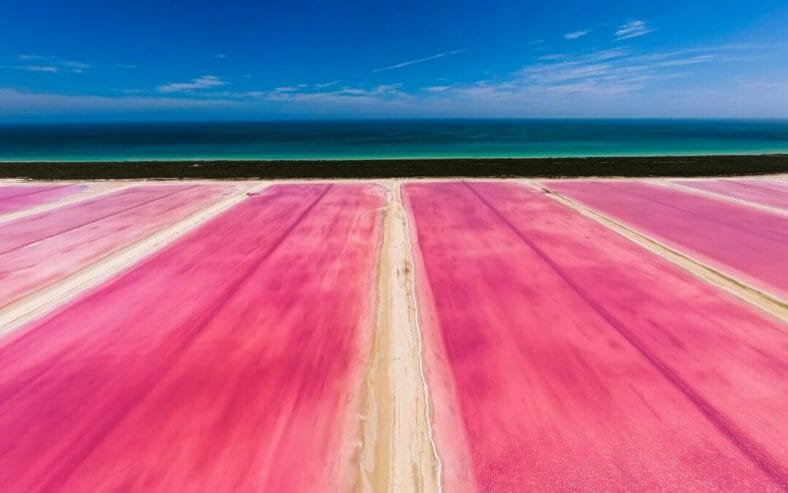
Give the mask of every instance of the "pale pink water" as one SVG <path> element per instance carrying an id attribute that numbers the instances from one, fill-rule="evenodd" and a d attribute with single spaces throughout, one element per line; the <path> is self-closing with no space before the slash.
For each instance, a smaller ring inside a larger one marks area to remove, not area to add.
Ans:
<path id="1" fill-rule="evenodd" d="M 748 180 L 676 180 L 675 182 L 681 185 L 738 199 L 762 205 L 788 210 L 788 182 L 783 190 L 781 190 L 771 182 L 766 181 Z"/>
<path id="2" fill-rule="evenodd" d="M 643 182 L 620 181 L 593 182 L 589 181 L 553 181 L 546 186 L 626 224 L 716 268 L 727 274 L 784 299 L 788 298 L 788 217 L 744 206 L 695 195 Z"/>
<path id="3" fill-rule="evenodd" d="M 5 214 L 22 210 L 49 202 L 53 202 L 80 192 L 86 190 L 88 186 L 80 185 L 66 185 L 34 186 L 0 186 L 0 214 Z"/>
<path id="4" fill-rule="evenodd" d="M 0 227 L 0 307 L 77 271 L 120 248 L 141 239 L 163 227 L 200 210 L 233 188 L 225 185 L 169 186 L 140 186 L 9 222 Z"/>

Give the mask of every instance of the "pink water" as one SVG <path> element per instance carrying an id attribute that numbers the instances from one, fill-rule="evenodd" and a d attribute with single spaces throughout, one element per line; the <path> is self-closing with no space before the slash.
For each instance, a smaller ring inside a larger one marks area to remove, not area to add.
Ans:
<path id="1" fill-rule="evenodd" d="M 222 185 L 168 186 L 140 186 L 5 223 L 0 230 L 0 307 L 78 271 L 117 249 L 146 237 L 161 228 L 200 210 L 230 191 L 232 187 Z"/>
<path id="2" fill-rule="evenodd" d="M 788 396 L 788 328 L 768 319 L 597 224 L 522 186 L 496 183 L 406 184 L 403 194 L 415 229 L 418 295 L 425 345 L 426 370 L 433 402 L 435 431 L 447 491 L 661 490 L 765 490 L 786 487 Z"/>
<path id="3" fill-rule="evenodd" d="M 727 274 L 784 299 L 788 299 L 788 217 L 744 206 L 695 195 L 644 182 L 620 181 L 593 182 L 589 181 L 549 182 L 548 187 L 622 222 L 678 250 L 698 259 Z"/>
<path id="4" fill-rule="evenodd" d="M 80 185 L 53 185 L 49 186 L 0 186 L 0 214 L 5 214 L 22 210 L 32 207 L 61 199 L 85 190 L 88 186 Z"/>
<path id="5" fill-rule="evenodd" d="M 290 491 L 346 489 L 356 470 L 349 464 L 357 443 L 358 418 L 354 407 L 368 350 L 376 261 L 384 193 L 375 185 L 277 185 L 243 202 L 106 285 L 95 289 L 52 315 L 9 336 L 0 347 L 0 483 L 3 491 Z"/>
<path id="6" fill-rule="evenodd" d="M 676 183 L 689 187 L 730 197 L 762 205 L 788 210 L 788 182 L 782 191 L 775 183 L 767 181 L 747 180 L 677 180 Z"/>

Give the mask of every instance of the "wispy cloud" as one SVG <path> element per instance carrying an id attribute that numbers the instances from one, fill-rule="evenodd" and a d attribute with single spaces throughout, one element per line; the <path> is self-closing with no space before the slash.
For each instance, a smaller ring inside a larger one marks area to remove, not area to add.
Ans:
<path id="1" fill-rule="evenodd" d="M 16 57 L 19 62 L 29 62 L 21 65 L 9 66 L 7 65 L 2 67 L 5 68 L 50 73 L 58 73 L 65 72 L 77 74 L 81 74 L 86 70 L 92 68 L 92 65 L 80 61 L 66 60 L 59 59 L 53 56 L 45 56 L 33 54 L 20 54 Z M 31 62 L 39 62 L 37 63 L 29 63 Z"/>
<path id="2" fill-rule="evenodd" d="M 58 67 L 47 65 L 0 65 L 0 69 L 9 70 L 20 70 L 33 72 L 50 73 L 58 73 L 59 71 Z"/>
<path id="3" fill-rule="evenodd" d="M 264 91 L 211 91 L 211 92 L 200 93 L 200 97 L 208 99 L 225 99 L 229 100 L 260 99 L 267 97 L 268 93 Z"/>
<path id="4" fill-rule="evenodd" d="M 83 62 L 75 61 L 61 61 L 60 66 L 72 73 L 79 74 L 84 73 L 85 70 L 92 68 L 92 65 Z"/>
<path id="5" fill-rule="evenodd" d="M 189 82 L 175 83 L 170 83 L 158 86 L 157 91 L 162 93 L 189 92 L 202 89 L 223 86 L 228 83 L 215 76 L 207 75 L 193 79 Z"/>
<path id="6" fill-rule="evenodd" d="M 219 77 L 197 79 L 171 87 L 173 94 L 164 94 L 153 89 L 144 92 L 115 90 L 112 96 L 86 96 L 26 92 L 0 87 L 0 120 L 46 117 L 116 118 L 119 114 L 148 119 L 150 115 L 183 115 L 193 110 L 195 115 L 275 115 L 345 117 L 411 117 L 416 116 L 457 117 L 626 117 L 733 116 L 786 117 L 788 80 L 785 76 L 764 78 L 753 72 L 748 80 L 702 77 L 712 69 L 705 66 L 735 63 L 755 52 L 779 61 L 780 51 L 764 52 L 765 48 L 752 45 L 718 45 L 657 52 L 627 45 L 605 50 L 559 53 L 544 59 L 538 59 L 508 74 L 487 75 L 483 80 L 464 82 L 435 79 L 435 85 L 410 88 L 400 84 L 348 86 L 338 83 L 325 87 L 315 83 L 286 86 L 275 89 L 240 91 L 225 90 Z M 738 104 L 746 98 L 747 105 Z"/>
<path id="7" fill-rule="evenodd" d="M 214 54 L 214 57 L 218 59 L 223 59 L 227 58 L 228 55 L 225 53 L 218 53 Z"/>
<path id="8" fill-rule="evenodd" d="M 731 59 L 731 50 L 725 47 L 696 48 L 670 52 L 639 54 L 619 46 L 618 48 L 581 53 L 552 54 L 540 58 L 508 76 L 495 80 L 484 80 L 463 84 L 434 86 L 422 88 L 421 106 L 426 110 L 431 106 L 453 108 L 463 107 L 482 108 L 488 114 L 517 115 L 517 110 L 529 112 L 537 108 L 550 114 L 562 113 L 572 115 L 572 105 L 579 105 L 587 109 L 597 104 L 599 110 L 615 106 L 625 99 L 636 100 L 656 90 L 666 90 L 665 81 L 685 77 L 693 73 L 693 67 L 704 64 L 721 63 Z"/>
<path id="9" fill-rule="evenodd" d="M 113 67 L 120 69 L 134 69 L 138 68 L 138 66 L 134 64 L 117 63 L 113 65 L 115 66 Z"/>
<path id="10" fill-rule="evenodd" d="M 744 116 L 785 116 L 788 80 L 777 78 L 764 82 L 756 72 L 751 79 L 737 86 L 725 78 L 726 70 L 714 71 L 718 67 L 749 58 L 754 54 L 775 59 L 777 52 L 769 53 L 765 46 L 725 44 L 659 51 L 628 43 L 614 45 L 612 49 L 589 51 L 571 49 L 538 57 L 539 53 L 531 51 L 530 62 L 508 73 L 485 74 L 483 79 L 466 81 L 434 78 L 431 85 L 382 84 L 378 85 L 347 85 L 339 80 L 254 89 L 247 80 L 237 87 L 215 75 L 206 75 L 182 82 L 175 82 L 142 90 L 107 90 L 108 95 L 84 96 L 27 92 L 0 88 L 0 120 L 35 115 L 106 115 L 130 114 L 144 116 L 146 111 L 181 115 L 193 108 L 196 114 L 209 114 L 204 109 L 214 109 L 236 115 L 349 116 L 481 116 L 518 117 L 535 116 L 732 116 L 737 109 L 749 111 Z M 81 68 L 75 65 L 66 68 L 56 59 L 39 58 L 11 60 L 3 69 L 53 71 Z M 735 105 L 737 90 L 747 94 L 748 105 Z M 703 77 L 712 73 L 723 74 L 719 77 Z M 578 46 L 575 42 L 562 46 Z"/>
<path id="11" fill-rule="evenodd" d="M 61 61 L 60 65 L 67 68 L 82 70 L 88 69 L 92 67 L 91 65 L 83 62 L 75 61 Z"/>
<path id="12" fill-rule="evenodd" d="M 440 53 L 426 57 L 407 61 L 388 66 L 373 70 L 371 71 L 374 73 L 398 69 L 413 65 L 422 63 L 449 56 L 457 55 L 465 52 L 467 50 L 454 50 Z"/>
<path id="13" fill-rule="evenodd" d="M 436 85 L 438 86 L 434 86 L 424 87 L 422 90 L 429 93 L 439 93 L 447 91 L 451 89 L 451 86 L 441 85 Z"/>
<path id="14" fill-rule="evenodd" d="M 562 53 L 542 55 L 537 59 L 542 62 L 573 64 L 590 63 L 600 62 L 625 56 L 628 52 L 622 48 L 613 48 L 611 49 L 600 50 L 589 53 L 577 55 Z"/>
<path id="15" fill-rule="evenodd" d="M 608 49 L 577 53 L 559 53 L 545 56 L 500 79 L 481 80 L 463 84 L 444 82 L 411 91 L 406 90 L 402 84 L 384 84 L 370 87 L 360 86 L 340 86 L 340 81 L 280 86 L 267 91 L 223 91 L 205 90 L 194 93 L 192 97 L 209 100 L 223 99 L 256 104 L 272 104 L 279 108 L 288 107 L 306 109 L 314 114 L 337 112 L 362 113 L 373 108 L 404 114 L 417 108 L 454 107 L 476 108 L 485 105 L 511 115 L 509 105 L 520 108 L 543 104 L 548 101 L 565 106 L 567 101 L 609 101 L 613 98 L 639 94 L 652 83 L 685 76 L 691 66 L 722 61 L 726 52 L 725 48 L 699 48 L 660 53 L 633 53 L 630 48 L 617 47 Z M 213 89 L 225 83 L 215 77 L 208 76 L 186 83 L 167 85 L 168 90 L 192 91 L 196 89 Z"/>
<path id="16" fill-rule="evenodd" d="M 623 40 L 642 36 L 652 32 L 656 29 L 650 28 L 644 20 L 632 20 L 622 25 L 615 31 L 615 40 Z"/>
<path id="17" fill-rule="evenodd" d="M 370 88 L 346 86 L 336 89 L 327 90 L 340 82 L 336 81 L 328 84 L 302 84 L 287 86 L 280 86 L 268 91 L 204 91 L 194 94 L 195 97 L 214 99 L 224 98 L 229 100 L 248 99 L 255 99 L 273 102 L 305 102 L 338 104 L 343 101 L 348 102 L 373 102 L 377 100 L 390 100 L 407 97 L 406 93 L 402 91 L 402 84 L 381 84 Z"/>
<path id="18" fill-rule="evenodd" d="M 590 30 L 579 30 L 577 31 L 569 32 L 564 35 L 564 38 L 568 40 L 575 40 L 587 35 L 592 31 Z"/>
<path id="19" fill-rule="evenodd" d="M 401 91 L 402 84 L 382 84 L 371 88 L 355 87 L 346 87 L 330 91 L 284 91 L 274 90 L 266 95 L 266 99 L 270 101 L 281 102 L 305 102 L 322 103 L 335 105 L 343 102 L 347 103 L 370 102 L 404 98 L 408 95 Z"/>
<path id="20" fill-rule="evenodd" d="M 292 85 L 290 86 L 282 86 L 274 88 L 274 92 L 281 93 L 286 93 L 297 92 L 307 88 L 309 85 L 301 83 L 303 84 Z"/>
<path id="21" fill-rule="evenodd" d="M 56 73 L 59 71 L 57 67 L 51 66 L 27 65 L 25 66 L 19 66 L 14 68 L 22 70 L 37 72 L 52 73 Z"/>
<path id="22" fill-rule="evenodd" d="M 554 55 L 537 63 L 525 66 L 517 74 L 520 83 L 527 83 L 530 87 L 540 88 L 547 91 L 575 91 L 584 89 L 611 92 L 632 92 L 643 88 L 649 81 L 675 77 L 675 68 L 720 61 L 720 55 L 709 49 L 690 50 L 642 55 L 632 54 L 623 48 L 616 48 L 575 55 Z"/>
<path id="23" fill-rule="evenodd" d="M 179 111 L 193 109 L 199 110 L 229 108 L 242 109 L 242 102 L 226 99 L 212 99 L 180 98 L 161 96 L 129 96 L 69 95 L 50 93 L 25 92 L 9 88 L 0 88 L 0 119 L 14 115 L 42 115 L 77 114 L 81 117 L 90 114 L 112 114 L 118 111 L 148 115 L 150 111 Z"/>
<path id="24" fill-rule="evenodd" d="M 334 86 L 340 83 L 342 81 L 340 80 L 336 80 L 331 82 L 325 83 L 318 83 L 314 84 L 315 87 L 319 89 L 323 89 Z"/>
<path id="25" fill-rule="evenodd" d="M 54 57 L 49 56 L 45 56 L 30 54 L 21 54 L 17 56 L 17 60 L 22 61 L 33 61 L 50 60 L 54 60 Z"/>

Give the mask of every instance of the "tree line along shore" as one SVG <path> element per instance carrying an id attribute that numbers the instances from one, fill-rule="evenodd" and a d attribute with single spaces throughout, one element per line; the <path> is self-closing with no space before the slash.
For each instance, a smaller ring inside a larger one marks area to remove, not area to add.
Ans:
<path id="1" fill-rule="evenodd" d="M 330 179 L 374 178 L 525 177 L 558 178 L 563 177 L 656 177 L 663 176 L 686 177 L 750 175 L 788 173 L 788 155 L 766 155 L 623 157 L 551 158 L 431 159 L 410 159 L 295 161 L 258 160 L 206 161 L 194 160 L 106 162 L 0 162 L 0 178 L 43 180 L 136 179 Z"/>

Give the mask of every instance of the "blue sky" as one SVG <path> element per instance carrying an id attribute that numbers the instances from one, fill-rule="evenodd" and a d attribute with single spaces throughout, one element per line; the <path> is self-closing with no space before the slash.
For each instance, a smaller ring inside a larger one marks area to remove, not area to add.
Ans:
<path id="1" fill-rule="evenodd" d="M 0 19 L 0 121 L 155 120 L 388 117 L 788 117 L 788 1 L 680 1 L 534 2 L 519 0 L 462 1 L 456 0 L 411 1 L 311 0 L 270 1 L 140 0 L 131 2 L 39 0 L 2 0 Z"/>

